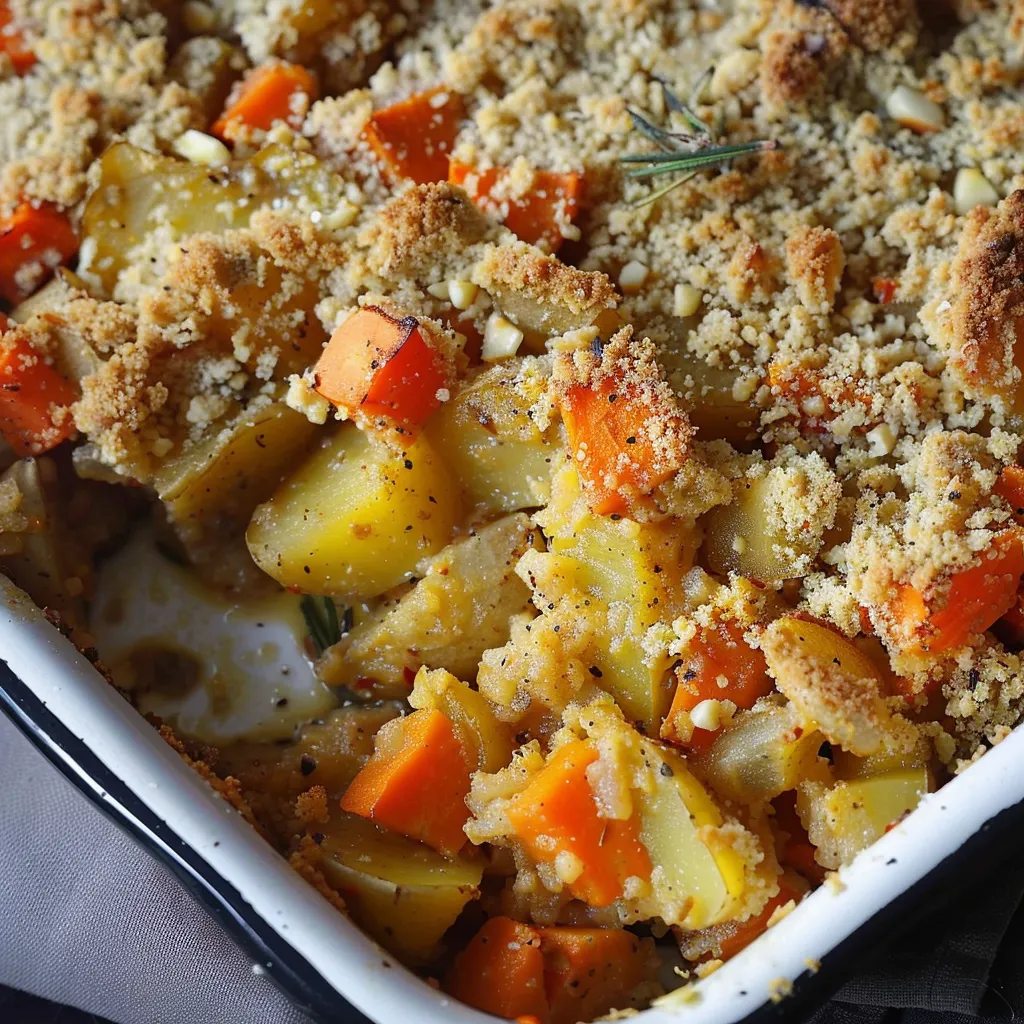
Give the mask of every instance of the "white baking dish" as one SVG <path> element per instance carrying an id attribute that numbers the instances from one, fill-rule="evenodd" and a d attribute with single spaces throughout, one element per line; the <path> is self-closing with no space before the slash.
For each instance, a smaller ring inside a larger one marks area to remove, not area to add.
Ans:
<path id="1" fill-rule="evenodd" d="M 17 588 L 0 576 L 0 695 L 4 710 L 62 771 L 123 826 L 168 863 L 200 899 L 254 952 L 254 958 L 301 1006 L 323 1020 L 344 1021 L 348 1001 L 380 1024 L 477 1024 L 494 1019 L 452 1002 L 395 962 L 333 908 L 200 779 Z M 776 926 L 714 974 L 642 1014 L 643 1024 L 689 1021 L 693 1024 L 730 1024 L 761 1012 L 778 1016 L 801 1005 L 797 997 L 820 998 L 841 981 L 855 934 L 863 936 L 868 922 L 880 923 L 885 909 L 950 857 L 997 815 L 1024 800 L 1024 736 L 1018 731 L 936 794 L 840 874 L 842 886 L 823 886 Z M 770 997 L 793 986 L 795 995 L 773 1004 Z M 826 970 L 814 978 L 821 960 Z"/>

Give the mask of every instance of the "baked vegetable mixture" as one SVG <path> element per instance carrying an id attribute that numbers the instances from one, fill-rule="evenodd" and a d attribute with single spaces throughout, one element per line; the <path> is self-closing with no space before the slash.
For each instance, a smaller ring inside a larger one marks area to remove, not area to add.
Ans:
<path id="1" fill-rule="evenodd" d="M 658 958 L 677 945 L 686 976 L 714 970 L 1014 727 L 1024 714 L 1024 532 L 1024 347 L 1024 3 L 992 0 L 402 0 L 8 0 L 0 5 L 0 293 L 7 306 L 0 343 L 0 566 L 101 660 L 118 686 L 305 876 L 397 958 L 455 997 L 504 1018 L 563 1024 L 645 1004 L 659 993 Z"/>

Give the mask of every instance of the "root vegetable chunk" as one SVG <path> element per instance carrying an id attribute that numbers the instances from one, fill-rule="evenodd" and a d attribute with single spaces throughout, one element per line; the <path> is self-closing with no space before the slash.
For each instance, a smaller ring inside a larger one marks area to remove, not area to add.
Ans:
<path id="1" fill-rule="evenodd" d="M 396 319 L 377 307 L 369 306 L 354 313 L 335 331 L 314 370 L 316 391 L 351 417 L 370 419 L 383 416 L 407 425 L 421 425 L 441 403 L 438 393 L 449 384 L 451 373 L 439 352 L 428 344 L 417 320 L 412 317 Z"/>
<path id="2" fill-rule="evenodd" d="M 871 660 L 840 634 L 817 623 L 786 616 L 773 623 L 765 632 L 761 644 L 769 668 L 779 689 L 793 702 L 808 721 L 815 722 L 830 741 L 859 756 L 871 755 L 882 746 L 890 728 L 891 718 L 883 699 L 882 680 L 878 669 Z"/>
<path id="3" fill-rule="evenodd" d="M 470 786 L 470 763 L 449 719 L 437 709 L 424 709 L 385 725 L 379 733 L 374 754 L 346 791 L 341 802 L 342 809 L 369 819 L 386 828 L 419 841 L 448 856 L 456 855 L 467 839 L 462 829 L 469 815 L 465 802 Z"/>

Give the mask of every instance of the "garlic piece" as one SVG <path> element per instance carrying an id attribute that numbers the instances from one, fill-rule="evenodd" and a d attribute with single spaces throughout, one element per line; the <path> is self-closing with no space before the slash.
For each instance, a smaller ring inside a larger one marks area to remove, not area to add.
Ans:
<path id="1" fill-rule="evenodd" d="M 683 318 L 692 316 L 697 313 L 701 305 L 703 297 L 702 292 L 690 284 L 676 284 L 674 291 L 674 300 L 673 311 L 676 316 Z"/>
<path id="2" fill-rule="evenodd" d="M 636 293 L 641 289 L 649 274 L 649 270 L 647 266 L 636 260 L 631 260 L 623 266 L 619 274 L 618 281 L 620 288 L 626 293 Z"/>
<path id="3" fill-rule="evenodd" d="M 922 93 L 901 84 L 895 88 L 887 99 L 887 110 L 890 116 L 901 124 L 919 133 L 938 131 L 945 127 L 945 117 L 941 107 Z"/>
<path id="4" fill-rule="evenodd" d="M 869 453 L 875 457 L 883 457 L 891 454 L 895 447 L 897 438 L 895 433 L 890 425 L 886 423 L 882 423 L 870 430 L 866 435 L 869 445 Z"/>
<path id="5" fill-rule="evenodd" d="M 524 338 L 523 332 L 510 321 L 499 313 L 493 313 L 488 319 L 485 329 L 482 345 L 481 358 L 484 362 L 496 362 L 515 356 Z"/>
<path id="6" fill-rule="evenodd" d="M 953 192 L 956 209 L 958 213 L 965 214 L 977 206 L 995 206 L 999 201 L 999 194 L 990 181 L 976 168 L 961 168 L 958 172 L 955 180 Z"/>
<path id="7" fill-rule="evenodd" d="M 690 718 L 694 727 L 712 731 L 716 730 L 721 723 L 722 713 L 721 703 L 716 699 L 706 699 L 699 702 L 690 712 Z"/>
<path id="8" fill-rule="evenodd" d="M 479 291 L 478 286 L 472 282 L 459 280 L 448 283 L 449 298 L 453 306 L 460 311 L 468 309 L 473 303 Z"/>
<path id="9" fill-rule="evenodd" d="M 231 154 L 227 147 L 219 139 L 195 129 L 189 129 L 176 139 L 172 146 L 174 152 L 192 163 L 212 167 L 221 166 L 229 162 Z"/>

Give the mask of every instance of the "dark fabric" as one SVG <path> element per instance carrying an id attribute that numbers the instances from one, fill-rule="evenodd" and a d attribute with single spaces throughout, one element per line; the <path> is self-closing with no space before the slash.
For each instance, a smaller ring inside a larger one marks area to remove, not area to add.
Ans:
<path id="1" fill-rule="evenodd" d="M 6 720 L 0 717 L 0 944 L 0 1021 L 6 1024 L 96 1024 L 98 1018 L 122 1024 L 309 1024 L 212 922 L 173 877 L 96 811 Z M 1003 853 L 994 863 L 971 863 L 901 931 L 897 928 L 856 964 L 853 979 L 809 1017 L 808 1024 L 962 1024 L 1024 1016 L 1024 860 L 1015 853 L 1024 848 L 1024 826 L 998 844 Z M 78 1008 L 80 1012 L 13 992 L 13 988 Z M 354 1011 L 336 1024 L 362 1024 L 366 1020 Z"/>

